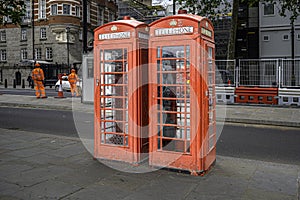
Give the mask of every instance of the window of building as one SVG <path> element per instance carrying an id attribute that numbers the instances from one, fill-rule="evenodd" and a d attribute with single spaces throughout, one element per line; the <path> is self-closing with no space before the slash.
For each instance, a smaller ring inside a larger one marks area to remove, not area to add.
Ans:
<path id="1" fill-rule="evenodd" d="M 300 34 L 297 34 L 297 40 L 300 40 Z"/>
<path id="2" fill-rule="evenodd" d="M 68 4 L 63 4 L 63 14 L 66 15 L 70 15 L 70 10 L 71 6 Z"/>
<path id="3" fill-rule="evenodd" d="M 79 40 L 82 40 L 83 39 L 83 35 L 82 30 L 79 30 Z"/>
<path id="4" fill-rule="evenodd" d="M 23 18 L 23 22 L 30 22 L 31 16 L 31 4 L 30 0 L 26 0 L 25 3 L 25 16 Z"/>
<path id="5" fill-rule="evenodd" d="M 288 34 L 284 34 L 282 38 L 284 40 L 289 40 L 289 35 Z"/>
<path id="6" fill-rule="evenodd" d="M 5 49 L 1 49 L 0 52 L 0 61 L 7 61 L 7 54 Z"/>
<path id="7" fill-rule="evenodd" d="M 40 28 L 40 39 L 46 39 L 47 38 L 46 29 L 47 28 Z"/>
<path id="8" fill-rule="evenodd" d="M 27 29 L 23 28 L 22 30 L 21 28 L 21 39 L 22 41 L 27 40 Z"/>
<path id="9" fill-rule="evenodd" d="M 57 8 L 57 4 L 53 4 L 55 5 L 51 5 L 51 15 L 57 15 L 58 12 Z"/>
<path id="10" fill-rule="evenodd" d="M 91 14 L 90 9 L 91 11 L 90 7 L 90 3 L 88 1 L 87 4 L 87 23 L 90 23 L 91 20 L 90 15 Z"/>
<path id="11" fill-rule="evenodd" d="M 87 77 L 89 78 L 93 78 L 94 76 L 94 60 L 93 59 L 87 58 Z"/>
<path id="12" fill-rule="evenodd" d="M 268 35 L 264 35 L 263 37 L 263 41 L 270 41 L 270 36 Z"/>
<path id="13" fill-rule="evenodd" d="M 51 47 L 47 47 L 46 50 L 46 60 L 52 60 L 53 58 L 53 52 Z"/>
<path id="14" fill-rule="evenodd" d="M 12 23 L 12 19 L 8 16 L 3 16 L 3 22 L 4 24 L 11 23 Z"/>
<path id="15" fill-rule="evenodd" d="M 80 17 L 80 7 L 79 6 L 75 6 L 75 15 L 78 17 Z"/>
<path id="16" fill-rule="evenodd" d="M 41 59 L 42 58 L 41 49 L 42 48 L 36 48 L 35 51 L 35 59 Z"/>
<path id="17" fill-rule="evenodd" d="M 46 0 L 40 0 L 39 3 L 39 19 L 45 19 L 46 17 Z"/>
<path id="18" fill-rule="evenodd" d="M 0 33 L 0 40 L 1 42 L 5 42 L 6 40 L 6 31 L 5 30 L 1 30 Z"/>
<path id="19" fill-rule="evenodd" d="M 275 11 L 274 13 L 274 4 L 272 3 L 266 3 L 265 2 L 264 7 L 263 13 L 264 11 L 263 15 L 266 16 L 270 15 L 274 15 Z"/>
<path id="20" fill-rule="evenodd" d="M 98 16 L 97 14 L 97 20 L 98 24 L 96 25 L 100 26 L 103 25 L 104 21 L 104 9 L 102 7 L 98 6 L 98 12 L 97 10 L 98 14 L 97 12 Z"/>
<path id="21" fill-rule="evenodd" d="M 21 60 L 25 60 L 28 59 L 28 55 L 26 47 L 25 49 L 21 49 Z"/>

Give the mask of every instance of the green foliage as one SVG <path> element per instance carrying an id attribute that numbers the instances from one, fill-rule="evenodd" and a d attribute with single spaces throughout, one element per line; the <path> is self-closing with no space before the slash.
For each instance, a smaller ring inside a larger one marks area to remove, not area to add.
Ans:
<path id="1" fill-rule="evenodd" d="M 23 0 L 0 0 L 0 24 L 4 24 L 7 22 L 3 20 L 3 19 L 7 17 L 11 20 L 12 23 L 16 24 L 20 24 L 23 16 L 25 15 L 25 1 Z"/>
<path id="2" fill-rule="evenodd" d="M 186 9 L 189 13 L 198 15 L 206 17 L 212 20 L 214 20 L 218 17 L 222 15 L 226 15 L 230 12 L 231 8 L 231 6 L 228 0 L 178 0 L 179 3 L 182 9 Z"/>

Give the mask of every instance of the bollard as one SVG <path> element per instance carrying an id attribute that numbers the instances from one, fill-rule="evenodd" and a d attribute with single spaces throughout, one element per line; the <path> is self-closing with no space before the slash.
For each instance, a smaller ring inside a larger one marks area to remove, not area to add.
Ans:
<path id="1" fill-rule="evenodd" d="M 5 88 L 7 88 L 7 83 L 8 85 L 7 80 L 7 79 L 5 79 Z"/>
<path id="2" fill-rule="evenodd" d="M 26 80 L 22 79 L 22 88 L 25 88 L 25 81 Z"/>
<path id="3" fill-rule="evenodd" d="M 16 88 L 16 80 L 14 78 L 13 83 L 13 88 Z"/>

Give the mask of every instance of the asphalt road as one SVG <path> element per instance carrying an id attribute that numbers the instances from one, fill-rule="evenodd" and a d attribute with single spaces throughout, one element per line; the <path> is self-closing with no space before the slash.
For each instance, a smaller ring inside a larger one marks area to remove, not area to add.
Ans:
<path id="1" fill-rule="evenodd" d="M 219 155 L 244 158 L 281 163 L 300 165 L 300 129 L 293 128 L 289 128 L 265 126 L 242 125 L 234 124 L 226 124 L 217 143 L 217 154 Z M 78 132 L 81 137 L 83 133 L 88 133 L 89 137 L 93 137 L 93 118 L 92 114 L 80 113 L 72 113 L 72 111 L 60 111 L 52 110 L 32 109 L 14 108 L 0 107 L 0 128 L 29 131 L 66 136 L 78 137 Z"/>

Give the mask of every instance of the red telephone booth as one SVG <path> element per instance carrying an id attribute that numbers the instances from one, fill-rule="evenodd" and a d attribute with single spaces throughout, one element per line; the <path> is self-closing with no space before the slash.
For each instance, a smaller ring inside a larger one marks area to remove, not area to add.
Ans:
<path id="1" fill-rule="evenodd" d="M 149 163 L 151 166 L 172 168 L 182 170 L 186 170 L 196 174 L 206 171 L 214 162 L 216 158 L 216 135 L 215 88 L 214 51 L 215 47 L 214 42 L 214 33 L 212 24 L 208 19 L 198 16 L 186 14 L 178 14 L 180 15 L 169 16 L 156 21 L 150 24 L 149 53 L 149 81 L 151 84 L 149 90 L 149 120 L 150 128 L 149 133 L 151 136 L 149 139 L 150 144 Z"/>
<path id="2" fill-rule="evenodd" d="M 141 117 L 147 113 L 147 101 L 142 98 L 148 98 L 141 93 L 147 93 L 147 87 L 141 87 L 141 81 L 147 78 L 147 73 L 143 73 L 143 65 L 147 64 L 148 60 L 148 27 L 145 23 L 125 18 L 122 20 L 116 21 L 103 25 L 95 30 L 94 43 L 94 72 L 95 81 L 94 98 L 95 118 L 94 137 L 95 141 L 94 146 L 94 158 L 122 161 L 134 164 L 143 160 L 148 150 L 148 138 L 141 135 L 147 133 L 142 130 L 143 125 L 147 124 L 147 116 Z"/>

